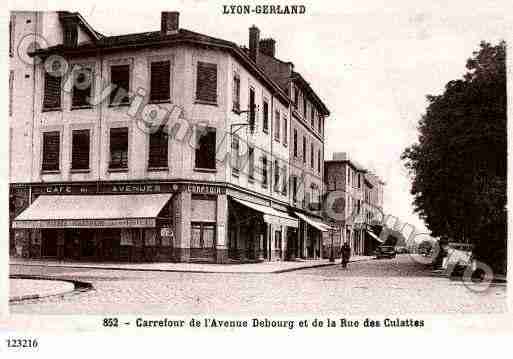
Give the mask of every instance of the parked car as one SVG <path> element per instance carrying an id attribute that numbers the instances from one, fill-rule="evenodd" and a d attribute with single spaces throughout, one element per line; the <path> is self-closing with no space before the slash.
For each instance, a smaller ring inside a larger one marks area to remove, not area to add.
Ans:
<path id="1" fill-rule="evenodd" d="M 394 246 L 382 245 L 377 248 L 375 254 L 377 259 L 384 258 L 395 258 L 396 254 L 396 252 Z"/>
<path id="2" fill-rule="evenodd" d="M 399 254 L 403 254 L 408 253 L 408 249 L 406 247 L 402 246 L 399 246 L 395 248 L 396 253 Z"/>

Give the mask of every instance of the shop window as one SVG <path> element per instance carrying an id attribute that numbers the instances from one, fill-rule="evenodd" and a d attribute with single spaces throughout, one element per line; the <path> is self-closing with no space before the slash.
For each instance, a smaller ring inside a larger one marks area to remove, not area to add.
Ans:
<path id="1" fill-rule="evenodd" d="M 277 230 L 276 232 L 275 230 L 275 250 L 280 251 L 281 251 L 282 245 L 282 234 L 281 230 Z"/>
<path id="2" fill-rule="evenodd" d="M 60 147 L 60 131 L 52 131 L 43 133 L 43 143 L 42 166 L 42 171 L 59 171 Z"/>
<path id="3" fill-rule="evenodd" d="M 87 108 L 91 107 L 91 102 L 93 77 L 93 72 L 91 68 L 84 67 L 79 69 L 74 72 L 74 84 L 72 95 L 72 108 Z"/>
<path id="4" fill-rule="evenodd" d="M 238 74 L 234 74 L 233 83 L 233 109 L 236 113 L 240 111 L 240 77 Z"/>
<path id="5" fill-rule="evenodd" d="M 112 90 L 110 94 L 110 105 L 115 105 L 128 104 L 129 102 L 128 92 L 130 91 L 129 85 L 130 81 L 130 65 L 117 65 L 111 66 L 111 84 L 114 85 Z"/>
<path id="6" fill-rule="evenodd" d="M 55 110 L 61 108 L 61 77 L 51 73 L 45 71 L 44 85 L 43 106 L 43 110 Z"/>
<path id="7" fill-rule="evenodd" d="M 90 155 L 90 132 L 87 128 L 83 130 L 72 130 L 72 158 L 71 169 L 76 170 L 80 170 L 89 169 Z"/>
<path id="8" fill-rule="evenodd" d="M 128 136 L 129 132 L 127 127 L 120 128 L 110 128 L 110 158 L 109 169 L 124 169 L 128 168 Z"/>
<path id="9" fill-rule="evenodd" d="M 166 102 L 170 101 L 170 63 L 169 59 L 164 61 L 156 61 L 151 63 L 150 70 L 150 103 Z"/>
<path id="10" fill-rule="evenodd" d="M 165 128 L 161 127 L 159 130 L 149 135 L 149 147 L 148 168 L 166 168 L 168 165 L 168 136 L 167 132 Z"/>
<path id="11" fill-rule="evenodd" d="M 197 67 L 196 99 L 200 101 L 211 103 L 217 103 L 217 64 L 208 63 L 202 62 L 198 62 Z"/>
<path id="12" fill-rule="evenodd" d="M 216 227 L 215 224 L 205 223 L 191 223 L 191 248 L 198 249 L 215 249 L 215 231 Z"/>
<path id="13" fill-rule="evenodd" d="M 268 101 L 264 100 L 263 103 L 263 131 L 266 133 L 268 133 L 269 129 L 269 106 Z"/>
<path id="14" fill-rule="evenodd" d="M 216 128 L 206 127 L 208 128 L 198 129 L 196 132 L 197 143 L 195 155 L 195 167 L 199 169 L 216 169 L 216 160 L 215 156 L 216 142 Z"/>

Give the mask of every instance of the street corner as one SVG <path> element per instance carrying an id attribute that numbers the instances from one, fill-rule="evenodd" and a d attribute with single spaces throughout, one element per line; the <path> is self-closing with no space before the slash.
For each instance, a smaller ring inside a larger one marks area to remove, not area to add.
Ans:
<path id="1" fill-rule="evenodd" d="M 11 275 L 9 279 L 9 303 L 13 304 L 24 301 L 44 298 L 54 296 L 60 296 L 72 293 L 78 290 L 89 289 L 93 287 L 88 283 L 72 281 L 70 280 L 62 280 L 54 278 L 48 278 L 26 275 Z"/>

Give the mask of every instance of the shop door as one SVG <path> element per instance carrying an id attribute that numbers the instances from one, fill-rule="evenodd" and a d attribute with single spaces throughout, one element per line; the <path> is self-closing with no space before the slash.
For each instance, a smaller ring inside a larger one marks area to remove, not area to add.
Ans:
<path id="1" fill-rule="evenodd" d="M 88 260 L 96 259 L 96 248 L 94 238 L 94 234 L 93 230 L 89 229 L 80 229 L 80 258 L 84 260 Z"/>
<path id="2" fill-rule="evenodd" d="M 45 257 L 56 257 L 57 255 L 57 230 L 53 229 L 44 229 L 46 230 L 42 230 L 42 256 Z"/>
<path id="3" fill-rule="evenodd" d="M 103 236 L 103 259 L 106 261 L 115 261 L 119 259 L 120 236 L 121 234 L 119 229 L 110 229 L 104 231 Z"/>

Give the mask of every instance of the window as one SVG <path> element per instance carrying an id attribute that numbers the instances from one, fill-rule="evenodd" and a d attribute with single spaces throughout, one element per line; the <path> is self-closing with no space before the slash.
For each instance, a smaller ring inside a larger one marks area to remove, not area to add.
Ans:
<path id="1" fill-rule="evenodd" d="M 212 63 L 198 62 L 197 67 L 196 99 L 200 101 L 211 103 L 217 103 L 217 65 Z"/>
<path id="2" fill-rule="evenodd" d="M 298 137 L 297 133 L 297 129 L 294 128 L 293 135 L 293 151 L 294 157 L 297 157 L 298 153 L 297 142 Z"/>
<path id="3" fill-rule="evenodd" d="M 149 147 L 148 168 L 164 168 L 168 167 L 168 134 L 166 128 L 162 127 L 160 129 L 149 135 Z"/>
<path id="4" fill-rule="evenodd" d="M 216 144 L 216 128 L 207 127 L 196 131 L 197 143 L 195 157 L 195 167 L 201 169 L 216 169 L 216 160 L 215 156 Z"/>
<path id="5" fill-rule="evenodd" d="M 303 96 L 303 115 L 306 123 L 307 115 L 307 101 L 306 96 Z"/>
<path id="6" fill-rule="evenodd" d="M 45 70 L 44 87 L 43 110 L 53 110 L 61 108 L 61 77 L 46 71 Z"/>
<path id="7" fill-rule="evenodd" d="M 130 84 L 130 65 L 115 65 L 111 67 L 111 84 L 114 85 L 112 90 L 110 94 L 110 105 L 128 104 L 129 102 L 128 92 L 130 91 L 129 82 Z"/>
<path id="8" fill-rule="evenodd" d="M 239 138 L 235 133 L 232 137 L 232 142 L 231 146 L 232 150 L 231 158 L 232 166 L 232 170 L 234 174 L 238 174 L 240 169 L 240 145 Z"/>
<path id="9" fill-rule="evenodd" d="M 215 248 L 215 232 L 216 228 L 215 224 L 194 222 L 191 225 L 191 248 L 200 249 L 211 249 Z"/>
<path id="10" fill-rule="evenodd" d="M 248 175 L 250 179 L 254 179 L 254 147 L 248 147 Z"/>
<path id="11" fill-rule="evenodd" d="M 264 99 L 263 106 L 263 131 L 267 133 L 268 133 L 269 129 L 269 105 L 267 101 L 265 100 Z"/>
<path id="12" fill-rule="evenodd" d="M 154 103 L 165 102 L 170 101 L 170 63 L 169 59 L 164 61 L 156 61 L 151 63 L 150 68 L 150 103 Z"/>
<path id="13" fill-rule="evenodd" d="M 9 75 L 9 116 L 12 116 L 13 112 L 13 95 L 14 77 L 14 71 L 12 70 L 10 70 Z"/>
<path id="14" fill-rule="evenodd" d="M 129 132 L 127 127 L 121 127 L 119 128 L 110 128 L 110 158 L 109 169 L 128 169 L 128 136 Z"/>
<path id="15" fill-rule="evenodd" d="M 256 116 L 255 109 L 255 92 L 253 88 L 249 88 L 249 122 L 250 132 L 252 133 L 254 132 L 255 122 L 255 114 Z"/>
<path id="16" fill-rule="evenodd" d="M 315 164 L 314 157 L 314 145 L 312 142 L 311 145 L 310 158 L 311 166 L 312 170 L 314 167 L 314 162 Z"/>
<path id="17" fill-rule="evenodd" d="M 319 116 L 318 123 L 318 130 L 321 135 L 322 135 L 322 127 L 323 129 L 322 124 L 323 120 L 322 116 Z"/>
<path id="18" fill-rule="evenodd" d="M 52 131 L 50 132 L 43 132 L 43 143 L 42 166 L 42 171 L 59 171 L 60 147 L 60 131 Z"/>
<path id="19" fill-rule="evenodd" d="M 280 138 L 280 130 L 281 124 L 280 119 L 280 115 L 279 111 L 275 111 L 275 137 L 274 135 L 275 140 L 279 142 Z"/>
<path id="20" fill-rule="evenodd" d="M 287 117 L 284 116 L 283 119 L 283 143 L 286 147 L 288 143 L 288 124 Z"/>
<path id="21" fill-rule="evenodd" d="M 233 110 L 237 112 L 241 111 L 240 110 L 240 77 L 238 74 L 234 74 L 233 83 Z"/>
<path id="22" fill-rule="evenodd" d="M 319 148 L 317 155 L 317 161 L 318 173 L 322 172 L 321 171 L 321 152 Z"/>
<path id="23" fill-rule="evenodd" d="M 305 163 L 307 162 L 307 158 L 306 147 L 307 147 L 306 142 L 306 138 L 307 137 L 303 136 L 303 162 Z"/>
<path id="24" fill-rule="evenodd" d="M 15 43 L 14 45 L 15 39 L 15 15 L 10 15 L 9 28 L 9 56 L 12 57 L 14 56 L 14 51 Z"/>
<path id="25" fill-rule="evenodd" d="M 294 87 L 294 106 L 297 110 L 298 107 L 299 101 L 299 91 L 297 87 L 295 85 Z"/>
<path id="26" fill-rule="evenodd" d="M 264 154 L 264 156 L 262 156 L 262 187 L 267 187 L 268 183 L 268 167 L 267 158 Z"/>
<path id="27" fill-rule="evenodd" d="M 292 179 L 292 193 L 293 203 L 296 203 L 297 201 L 297 189 L 298 191 L 297 182 L 297 176 L 293 176 Z"/>
<path id="28" fill-rule="evenodd" d="M 282 195 L 286 196 L 288 194 L 288 190 L 287 185 L 288 185 L 287 180 L 287 168 L 285 164 L 282 168 Z"/>
<path id="29" fill-rule="evenodd" d="M 362 174 L 358 173 L 358 188 L 361 188 L 361 175 Z"/>
<path id="30" fill-rule="evenodd" d="M 91 68 L 84 67 L 79 69 L 74 72 L 74 84 L 72 96 L 72 108 L 87 108 L 91 107 L 92 84 L 93 82 L 93 73 Z M 59 88 L 59 99 L 60 97 L 60 86 Z"/>
<path id="31" fill-rule="evenodd" d="M 83 130 L 72 130 L 72 157 L 71 170 L 82 170 L 89 169 L 90 155 L 90 132 L 87 128 Z"/>
<path id="32" fill-rule="evenodd" d="M 311 117 L 311 124 L 312 128 L 315 128 L 315 109 L 312 105 L 311 109 L 311 113 L 310 111 Z"/>
<path id="33" fill-rule="evenodd" d="M 278 160 L 275 160 L 274 163 L 274 188 L 275 192 L 279 192 L 280 171 Z"/>

